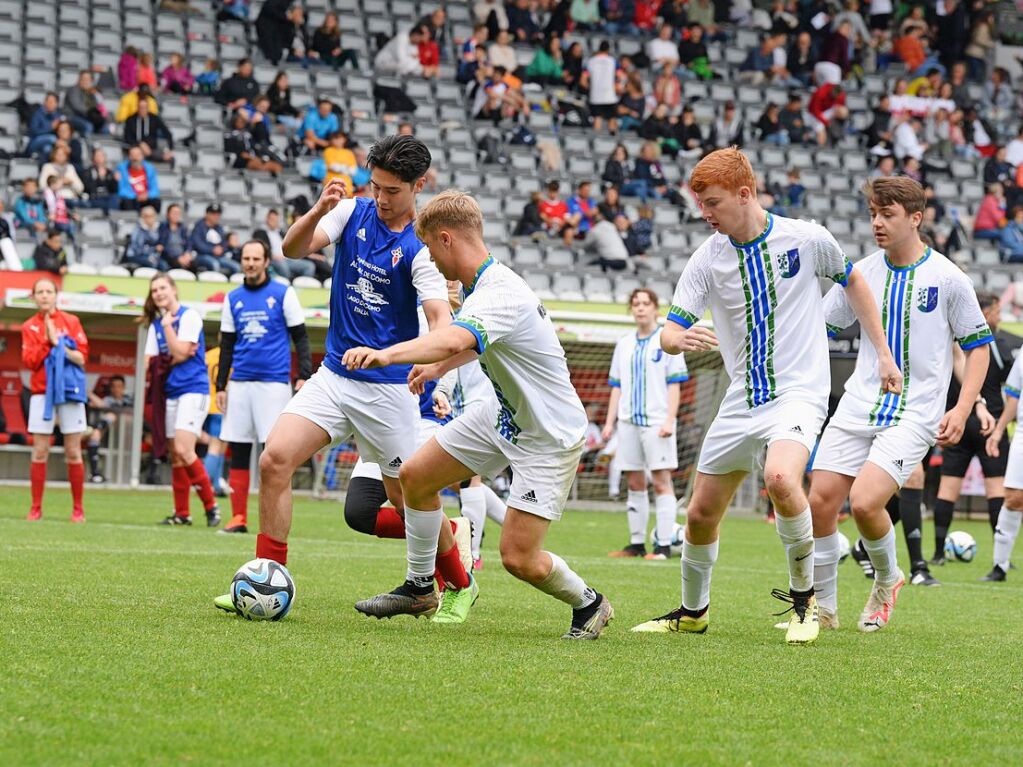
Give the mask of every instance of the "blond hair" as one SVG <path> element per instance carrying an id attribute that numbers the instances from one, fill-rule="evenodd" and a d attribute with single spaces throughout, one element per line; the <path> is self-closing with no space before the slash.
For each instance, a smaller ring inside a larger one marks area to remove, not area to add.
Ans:
<path id="1" fill-rule="evenodd" d="M 443 229 L 454 229 L 473 233 L 482 239 L 483 233 L 483 221 L 482 212 L 478 204 L 470 194 L 454 189 L 450 189 L 442 192 L 427 203 L 417 214 L 415 227 L 416 235 L 421 239 L 427 234 Z"/>
<path id="2" fill-rule="evenodd" d="M 689 186 L 697 194 L 702 193 L 707 188 L 714 185 L 719 186 L 730 192 L 738 192 L 741 187 L 748 187 L 755 195 L 757 186 L 755 176 L 749 159 L 735 146 L 711 152 L 698 162 L 691 175 Z"/>

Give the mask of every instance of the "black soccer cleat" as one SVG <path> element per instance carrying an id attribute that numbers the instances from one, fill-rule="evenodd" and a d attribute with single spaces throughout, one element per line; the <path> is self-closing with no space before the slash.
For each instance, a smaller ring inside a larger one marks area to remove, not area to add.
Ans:
<path id="1" fill-rule="evenodd" d="M 934 557 L 928 563 L 933 566 L 943 566 L 947 563 L 945 557 L 943 553 L 936 553 Z"/>
<path id="2" fill-rule="evenodd" d="M 1007 579 L 1007 574 L 1000 566 L 995 565 L 990 572 L 981 579 L 982 582 L 1005 582 Z"/>
<path id="3" fill-rule="evenodd" d="M 175 514 L 173 514 L 168 516 L 158 523 L 159 525 L 176 526 L 192 526 L 192 520 L 191 516 L 182 516 Z"/>
<path id="4" fill-rule="evenodd" d="M 941 584 L 929 571 L 925 562 L 918 562 L 914 564 L 910 580 L 910 584 L 916 586 L 940 586 Z"/>
<path id="5" fill-rule="evenodd" d="M 645 545 L 641 543 L 639 544 L 629 544 L 620 550 L 609 552 L 608 556 L 614 558 L 644 558 L 647 553 Z"/>
<path id="6" fill-rule="evenodd" d="M 207 527 L 216 527 L 220 525 L 221 519 L 219 511 L 219 506 L 216 505 L 206 512 Z"/>

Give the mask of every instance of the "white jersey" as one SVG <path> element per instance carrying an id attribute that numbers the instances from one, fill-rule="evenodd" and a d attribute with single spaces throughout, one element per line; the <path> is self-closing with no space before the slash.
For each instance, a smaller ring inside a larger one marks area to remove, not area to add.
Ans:
<path id="1" fill-rule="evenodd" d="M 658 327 L 648 336 L 641 338 L 634 331 L 623 337 L 617 342 L 613 353 L 608 382 L 610 386 L 622 389 L 618 410 L 618 419 L 639 426 L 660 426 L 668 416 L 668 384 L 688 381 L 688 373 L 683 355 L 668 355 L 662 350 L 660 339 L 662 328 Z"/>
<path id="2" fill-rule="evenodd" d="M 478 271 L 472 284 L 465 289 L 465 300 L 453 323 L 470 331 L 475 336 L 482 370 L 492 383 L 499 405 L 494 429 L 508 442 L 534 450 L 571 448 L 581 444 L 587 424 L 586 414 L 570 379 L 565 354 L 552 323 L 542 303 L 524 281 L 510 269 L 488 257 Z"/>
<path id="3" fill-rule="evenodd" d="M 1017 356 L 1003 385 L 1003 391 L 1006 396 L 1019 400 L 1023 389 L 1023 352 Z M 1017 422 L 1023 417 L 1023 412 L 1017 410 Z"/>
<path id="4" fill-rule="evenodd" d="M 852 268 L 834 237 L 820 225 L 768 214 L 765 230 L 749 243 L 738 243 L 720 232 L 712 235 L 696 250 L 679 279 L 667 319 L 687 328 L 698 322 L 709 306 L 730 384 L 720 410 L 721 415 L 741 414 L 788 394 L 806 395 L 813 401 L 826 400 L 830 387 L 830 360 L 818 277 L 826 277 L 845 287 Z"/>
<path id="5" fill-rule="evenodd" d="M 990 343 L 994 338 L 984 318 L 969 278 L 945 256 L 929 248 L 918 261 L 906 267 L 893 267 L 882 249 L 857 264 L 881 308 L 882 324 L 895 361 L 903 373 L 903 391 L 901 395 L 880 392 L 877 352 L 868 340 L 862 338 L 854 371 L 845 384 L 845 391 L 835 415 L 836 420 L 876 426 L 892 426 L 904 419 L 932 433 L 936 431 L 944 412 L 953 363 L 953 340 L 966 350 Z M 825 314 L 829 332 L 833 334 L 852 324 L 856 318 L 843 291 L 832 289 L 825 297 Z"/>
<path id="6" fill-rule="evenodd" d="M 453 407 L 456 415 L 461 415 L 469 408 L 479 403 L 493 402 L 496 398 L 493 386 L 483 371 L 478 360 L 474 360 L 457 368 L 457 380 L 453 403 Z"/>

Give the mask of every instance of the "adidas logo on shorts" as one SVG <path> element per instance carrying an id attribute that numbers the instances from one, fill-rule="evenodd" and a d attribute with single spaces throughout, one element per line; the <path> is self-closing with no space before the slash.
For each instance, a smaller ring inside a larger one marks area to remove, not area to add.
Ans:
<path id="1" fill-rule="evenodd" d="M 389 468 L 398 468 L 402 465 L 402 461 L 400 457 L 395 457 L 388 465 Z"/>
<path id="2" fill-rule="evenodd" d="M 521 496 L 521 500 L 532 503 L 538 503 L 534 490 L 530 490 Z"/>
<path id="3" fill-rule="evenodd" d="M 895 465 L 895 467 L 902 471 L 903 468 L 903 460 L 901 459 L 895 459 L 891 462 Z"/>
<path id="4" fill-rule="evenodd" d="M 801 426 L 797 425 L 790 428 L 789 431 L 794 433 L 803 434 L 803 430 L 802 430 Z"/>

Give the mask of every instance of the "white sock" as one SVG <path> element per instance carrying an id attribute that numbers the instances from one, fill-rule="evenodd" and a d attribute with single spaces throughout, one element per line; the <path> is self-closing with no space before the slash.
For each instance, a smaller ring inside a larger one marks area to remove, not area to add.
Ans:
<path id="1" fill-rule="evenodd" d="M 649 497 L 646 490 L 638 491 L 628 490 L 627 513 L 630 535 L 630 544 L 645 544 L 647 528 L 649 519 Z"/>
<path id="2" fill-rule="evenodd" d="M 619 497 L 621 486 L 622 471 L 619 467 L 619 462 L 616 454 L 610 460 L 608 466 L 608 487 L 609 497 L 613 499 Z"/>
<path id="3" fill-rule="evenodd" d="M 568 604 L 575 610 L 581 609 L 593 603 L 596 598 L 596 592 L 587 586 L 580 576 L 570 569 L 565 561 L 551 552 L 546 552 L 553 563 L 549 575 L 536 587 L 541 591 L 555 598 Z"/>
<path id="4" fill-rule="evenodd" d="M 837 579 L 840 554 L 839 534 L 837 533 L 814 539 L 814 590 L 819 606 L 837 614 Z"/>
<path id="5" fill-rule="evenodd" d="M 718 555 L 719 541 L 702 545 L 692 544 L 684 537 L 682 557 L 682 606 L 688 610 L 697 611 L 705 609 L 709 604 L 710 589 L 712 569 Z"/>
<path id="6" fill-rule="evenodd" d="M 419 587 L 433 586 L 438 539 L 442 524 L 446 519 L 441 508 L 427 511 L 413 509 L 405 505 L 405 521 L 408 569 L 407 579 Z"/>
<path id="7" fill-rule="evenodd" d="M 506 513 L 506 505 L 489 485 L 482 485 L 482 488 L 485 500 L 486 514 L 489 519 L 503 526 Z"/>
<path id="8" fill-rule="evenodd" d="M 994 536 L 994 564 L 1007 573 L 1009 569 L 1009 564 L 1014 544 L 1019 533 L 1023 522 L 1023 511 L 1009 510 L 1003 505 L 999 514 Z"/>
<path id="9" fill-rule="evenodd" d="M 656 544 L 663 546 L 669 546 L 671 542 L 676 518 L 676 500 L 673 494 L 655 496 L 656 532 Z"/>
<path id="10" fill-rule="evenodd" d="M 484 526 L 486 519 L 486 501 L 482 486 L 474 487 L 470 486 L 460 489 L 461 509 L 463 516 L 469 519 L 472 527 L 471 550 L 473 559 L 479 559 Z"/>
<path id="11" fill-rule="evenodd" d="M 786 517 L 776 513 L 776 528 L 784 547 L 788 561 L 790 590 L 804 592 L 813 588 L 814 558 L 813 560 L 814 541 L 812 531 L 812 514 L 808 505 L 804 511 L 793 517 Z"/>
<path id="12" fill-rule="evenodd" d="M 875 570 L 875 581 L 882 585 L 891 585 L 898 579 L 899 573 L 896 550 L 896 539 L 893 525 L 882 538 L 875 540 L 869 540 L 861 535 L 861 540 Z"/>

